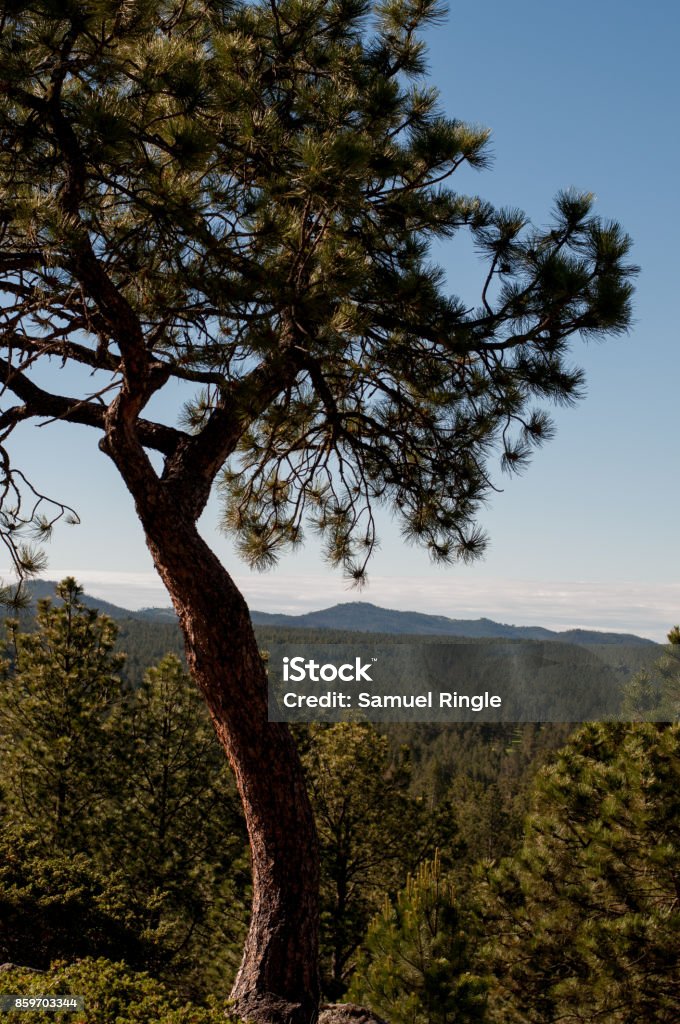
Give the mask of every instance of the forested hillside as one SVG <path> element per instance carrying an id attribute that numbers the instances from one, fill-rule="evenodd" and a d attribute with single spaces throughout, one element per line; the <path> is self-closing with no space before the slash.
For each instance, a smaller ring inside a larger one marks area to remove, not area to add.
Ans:
<path id="1" fill-rule="evenodd" d="M 291 643 L 366 643 L 379 644 L 447 642 L 461 645 L 460 657 L 466 664 L 466 670 L 474 675 L 483 664 L 483 675 L 490 683 L 506 674 L 510 663 L 519 664 L 523 672 L 532 673 L 540 661 L 556 680 L 567 688 L 576 674 L 582 681 L 585 671 L 622 685 L 635 673 L 652 664 L 659 655 L 659 645 L 635 635 L 578 630 L 559 633 L 537 627 L 508 626 L 488 620 L 457 620 L 411 612 L 395 612 L 362 602 L 353 602 L 303 616 L 270 615 L 253 611 L 253 618 L 260 645 Z M 119 647 L 126 652 L 125 676 L 135 684 L 139 682 L 147 665 L 169 651 L 184 657 L 179 630 L 172 609 L 156 608 L 131 611 L 84 593 L 81 598 L 83 604 L 110 616 L 119 623 Z M 27 587 L 34 601 L 46 597 L 55 598 L 55 582 L 31 581 Z M 29 608 L 21 619 L 28 629 L 33 613 Z"/>

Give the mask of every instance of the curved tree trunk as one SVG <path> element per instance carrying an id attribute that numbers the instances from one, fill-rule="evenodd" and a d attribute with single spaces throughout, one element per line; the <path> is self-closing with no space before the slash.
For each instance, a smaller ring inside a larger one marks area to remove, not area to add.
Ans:
<path id="1" fill-rule="evenodd" d="M 316 1020 L 318 1009 L 318 849 L 315 826 L 296 745 L 286 724 L 268 723 L 266 674 L 254 635 L 247 605 L 228 573 L 197 532 L 196 526 L 161 510 L 162 501 L 153 503 L 153 514 L 141 516 L 153 560 L 171 596 L 183 632 L 189 668 L 206 701 L 214 726 L 232 767 L 244 809 L 252 853 L 253 881 L 252 918 L 241 965 L 231 994 L 239 1017 L 269 1024 L 309 1024 Z"/>

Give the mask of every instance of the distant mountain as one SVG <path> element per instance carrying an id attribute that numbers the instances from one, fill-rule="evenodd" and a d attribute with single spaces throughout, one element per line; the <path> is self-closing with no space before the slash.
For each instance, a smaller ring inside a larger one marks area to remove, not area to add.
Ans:
<path id="1" fill-rule="evenodd" d="M 159 622 L 177 622 L 177 616 L 172 606 L 166 607 L 155 607 L 143 608 L 133 612 L 127 612 L 127 615 L 142 621 Z"/>
<path id="2" fill-rule="evenodd" d="M 552 641 L 582 645 L 597 644 L 625 644 L 654 645 L 653 641 L 630 634 L 594 631 L 578 629 L 559 632 L 540 627 L 507 625 L 485 618 L 473 620 L 453 619 L 445 616 L 385 609 L 366 602 L 348 602 L 326 609 L 298 615 L 273 614 L 254 611 L 250 613 L 255 624 L 293 628 L 340 629 L 348 631 L 400 634 L 451 636 L 480 639 L 495 638 Z"/>
<path id="3" fill-rule="evenodd" d="M 96 598 L 84 593 L 80 599 L 86 607 L 94 608 L 116 620 L 123 620 L 137 617 L 139 613 L 123 608 L 100 598 Z M 55 599 L 56 581 L 38 580 L 30 580 L 26 585 L 34 601 L 47 597 Z"/>
<path id="4" fill-rule="evenodd" d="M 551 641 L 583 645 L 633 645 L 656 646 L 653 641 L 631 634 L 574 629 L 560 632 L 536 626 L 518 626 L 499 623 L 487 618 L 471 619 L 455 619 L 440 615 L 432 615 L 416 612 L 385 609 L 366 602 L 347 602 L 325 609 L 297 615 L 291 615 L 254 611 L 250 614 L 255 625 L 298 629 L 335 630 L 403 635 L 446 636 L 479 639 L 509 639 Z M 82 600 L 88 606 L 97 608 L 114 619 L 169 623 L 176 623 L 176 615 L 171 607 L 154 607 L 133 611 L 125 609 L 104 600 L 84 594 Z M 35 598 L 54 595 L 56 583 L 42 580 L 30 582 L 29 587 Z"/>

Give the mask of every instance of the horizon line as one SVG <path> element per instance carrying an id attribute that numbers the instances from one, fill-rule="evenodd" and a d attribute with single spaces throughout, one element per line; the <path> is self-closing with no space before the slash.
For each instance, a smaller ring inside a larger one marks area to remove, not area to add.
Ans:
<path id="1" fill-rule="evenodd" d="M 234 574 L 234 580 L 252 610 L 266 614 L 303 615 L 341 604 L 364 603 L 385 610 L 469 620 L 484 618 L 505 625 L 545 628 L 556 632 L 580 629 L 598 632 L 630 633 L 663 644 L 669 629 L 680 619 L 680 583 L 521 580 L 484 577 L 438 580 L 423 576 L 372 577 L 367 592 L 352 599 L 343 580 L 329 579 L 327 574 L 280 574 L 276 575 Z M 133 571 L 54 568 L 41 577 L 45 582 L 73 575 L 91 595 L 130 611 L 170 606 L 170 598 L 155 571 Z M 0 571 L 6 579 L 9 573 Z"/>

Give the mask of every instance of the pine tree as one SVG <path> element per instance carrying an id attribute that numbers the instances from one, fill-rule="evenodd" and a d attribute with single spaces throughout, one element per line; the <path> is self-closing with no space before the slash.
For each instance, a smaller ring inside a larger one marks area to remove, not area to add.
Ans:
<path id="1" fill-rule="evenodd" d="M 85 956 L 110 956 L 169 978 L 186 992 L 232 982 L 247 922 L 248 863 L 245 854 L 246 837 L 233 785 L 202 701 L 178 659 L 170 654 L 148 672 L 138 689 L 125 690 L 118 675 L 125 656 L 114 652 L 117 630 L 111 619 L 81 604 L 82 588 L 70 577 L 57 586 L 58 605 L 47 599 L 38 603 L 34 632 L 22 632 L 14 619 L 9 623 L 10 659 L 5 664 L 0 706 L 4 803 L 2 850 L 6 864 L 0 874 L 0 955 L 44 969 L 52 959 Z"/>
<path id="2" fill-rule="evenodd" d="M 309 726 L 303 757 L 318 829 L 321 854 L 321 966 L 323 989 L 328 998 L 337 999 L 344 994 L 355 963 L 355 955 L 372 915 L 381 907 L 386 892 L 395 894 L 410 871 L 440 843 L 446 842 L 449 859 L 457 850 L 457 831 L 449 806 L 443 803 L 437 810 L 429 809 L 422 799 L 410 796 L 411 765 L 404 747 L 395 758 L 390 757 L 386 738 L 368 723 L 344 722 L 331 726 Z"/>
<path id="3" fill-rule="evenodd" d="M 98 957 L 82 959 L 72 964 L 56 962 L 49 971 L 38 973 L 17 968 L 3 971 L 2 986 L 5 991 L 30 996 L 54 996 L 73 993 L 83 995 L 86 1011 L 62 1013 L 51 1010 L 31 1010 L 28 1018 L 32 1024 L 53 1024 L 54 1020 L 66 1019 L 76 1024 L 187 1024 L 224 1024 L 226 1007 L 219 997 L 210 998 L 208 1007 L 188 1004 L 169 988 L 144 972 L 130 970 L 126 964 Z"/>
<path id="4" fill-rule="evenodd" d="M 395 905 L 386 899 L 381 913 L 372 920 L 364 945 L 364 952 L 349 992 L 349 998 L 366 1004 L 392 1024 L 469 1024 L 486 1020 L 486 981 L 474 968 L 473 937 L 470 915 L 464 912 L 452 880 L 444 875 L 438 855 L 433 860 L 424 862 L 399 894 Z"/>
<path id="5" fill-rule="evenodd" d="M 149 929 L 150 917 L 162 901 L 162 894 L 147 894 L 132 890 L 121 864 L 103 866 L 94 861 L 91 851 L 48 846 L 35 821 L 29 826 L 5 817 L 0 832 L 0 961 L 25 965 L 35 970 L 46 970 L 54 960 L 74 961 L 91 956 L 123 961 L 133 970 L 157 968 L 172 959 L 174 951 L 157 929 Z"/>
<path id="6" fill-rule="evenodd" d="M 143 898 L 152 909 L 147 919 L 147 928 L 164 947 L 174 952 L 167 958 L 172 979 L 195 991 L 210 985 L 222 989 L 234 979 L 249 914 L 244 900 L 249 881 L 245 832 L 232 781 L 203 704 L 191 680 L 176 656 L 171 654 L 147 670 L 141 685 L 131 694 L 115 738 L 119 783 L 109 841 L 99 856 L 122 869 L 131 901 Z"/>
<path id="7" fill-rule="evenodd" d="M 124 958 L 136 968 L 164 960 L 171 955 L 159 936 L 147 933 L 153 897 L 131 891 L 111 840 L 116 793 L 125 774 L 115 755 L 124 691 L 119 674 L 125 657 L 114 651 L 117 633 L 114 621 L 81 604 L 82 588 L 69 576 L 56 587 L 57 602 L 45 598 L 38 602 L 34 632 L 22 632 L 16 619 L 7 622 L 7 660 L 3 663 L 0 693 L 0 768 L 3 793 L 0 886 L 0 958 L 45 969 L 53 958 L 98 955 Z"/>
<path id="8" fill-rule="evenodd" d="M 237 777 L 255 859 L 252 923 L 232 996 L 243 1015 L 267 1021 L 273 1015 L 308 1024 L 317 1011 L 318 852 L 303 771 L 288 729 L 267 719 L 266 678 L 245 601 L 196 526 L 218 479 L 225 500 L 224 524 L 252 565 L 267 567 L 308 528 L 321 532 L 330 561 L 359 583 L 376 543 L 374 508 L 387 504 L 411 539 L 443 562 L 475 558 L 485 544 L 475 516 L 491 486 L 492 458 L 515 470 L 552 431 L 543 405 L 578 398 L 583 378 L 567 356 L 573 335 L 603 336 L 625 330 L 630 320 L 630 242 L 618 226 L 593 217 L 591 195 L 558 194 L 553 224 L 536 230 L 524 215 L 454 191 L 448 182 L 459 166 L 484 167 L 489 133 L 446 115 L 426 78 L 423 30 L 443 15 L 436 0 L 400 0 L 372 5 L 368 0 L 144 0 L 140 3 L 13 1 L 1 6 L 0 83 L 0 289 L 7 298 L 0 312 L 0 374 L 16 401 L 0 411 L 0 535 L 20 576 L 40 567 L 28 535 L 45 535 L 70 512 L 60 497 L 52 500 L 10 460 L 11 432 L 35 419 L 80 424 L 95 432 L 131 494 L 151 554 L 180 618 L 189 666 Z M 449 295 L 430 248 L 464 228 L 487 259 L 476 298 Z M 173 421 L 153 419 L 151 400 L 165 393 L 170 404 L 190 388 L 194 395 Z"/>
<path id="9" fill-rule="evenodd" d="M 102 809 L 112 789 L 111 752 L 117 713 L 124 695 L 119 674 L 125 657 L 113 651 L 118 630 L 112 620 L 81 604 L 82 589 L 71 576 L 57 585 L 58 604 L 47 598 L 38 602 L 35 632 L 21 632 L 17 620 L 7 621 L 9 660 L 4 662 L 0 699 L 0 746 L 7 818 L 35 829 L 47 846 L 91 848 L 105 827 Z"/>
<path id="10" fill-rule="evenodd" d="M 680 876 L 680 727 L 644 724 L 585 725 L 538 778 L 523 846 L 516 857 L 486 871 L 488 952 L 495 961 L 500 985 L 493 989 L 494 1020 L 508 1024 L 550 1024 L 570 1020 L 593 1024 L 637 1024 L 641 1021 L 671 1024 L 680 1016 L 680 915 L 677 898 Z"/>

